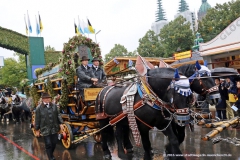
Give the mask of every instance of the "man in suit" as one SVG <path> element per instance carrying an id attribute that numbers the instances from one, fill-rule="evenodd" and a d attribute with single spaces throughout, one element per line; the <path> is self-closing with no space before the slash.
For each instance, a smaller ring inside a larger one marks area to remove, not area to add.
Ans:
<path id="1" fill-rule="evenodd" d="M 81 96 L 84 98 L 83 91 L 84 88 L 88 88 L 95 87 L 96 83 L 97 85 L 98 80 L 95 76 L 91 67 L 88 66 L 88 61 L 91 60 L 87 58 L 89 57 L 83 56 L 81 60 L 81 64 L 76 70 L 77 75 L 78 79 L 78 85 L 77 87 L 80 91 Z"/>
<path id="2" fill-rule="evenodd" d="M 98 80 L 98 84 L 106 82 L 106 76 L 104 71 L 99 65 L 100 61 L 96 56 L 94 59 L 93 57 L 92 63 L 93 61 L 92 69 L 95 76 Z"/>

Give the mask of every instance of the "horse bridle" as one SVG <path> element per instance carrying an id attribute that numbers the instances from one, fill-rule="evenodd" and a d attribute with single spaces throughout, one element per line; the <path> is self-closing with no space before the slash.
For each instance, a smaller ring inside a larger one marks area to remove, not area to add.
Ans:
<path id="1" fill-rule="evenodd" d="M 209 94 L 213 92 L 218 91 L 218 89 L 217 85 L 212 87 L 213 88 L 209 88 L 209 90 L 203 82 L 202 78 L 200 77 L 203 77 L 204 74 L 209 75 L 211 74 L 206 71 L 202 73 L 199 73 L 197 72 L 193 74 L 198 75 L 197 77 L 196 75 L 198 82 L 199 80 L 200 87 L 201 85 L 203 92 L 199 95 L 202 95 Z M 192 84 L 195 79 L 194 78 L 190 84 L 191 86 Z"/>
<path id="2" fill-rule="evenodd" d="M 174 103 L 173 103 L 175 98 L 175 96 L 174 98 L 177 89 L 176 88 L 180 89 L 182 88 L 186 89 L 184 88 L 188 88 L 189 87 L 185 87 L 178 85 L 176 85 L 174 80 L 173 80 L 168 87 L 167 91 L 169 91 L 171 87 L 173 90 L 173 95 L 170 103 L 171 103 L 170 107 L 171 105 L 172 109 L 170 109 L 171 111 L 177 114 L 188 114 L 189 112 L 189 108 L 178 109 Z"/>

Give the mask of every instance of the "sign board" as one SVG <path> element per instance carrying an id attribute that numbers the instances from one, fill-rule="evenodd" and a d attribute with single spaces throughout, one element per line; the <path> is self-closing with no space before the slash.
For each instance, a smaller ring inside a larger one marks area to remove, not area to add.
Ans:
<path id="1" fill-rule="evenodd" d="M 183 52 L 179 53 L 175 53 L 174 55 L 174 59 L 176 60 L 179 60 L 187 58 L 191 58 L 192 56 L 192 51 L 190 51 L 192 50 Z"/>
<path id="2" fill-rule="evenodd" d="M 85 101 L 87 101 L 96 100 L 98 93 L 104 88 L 85 88 L 84 91 L 84 95 Z"/>
<path id="3" fill-rule="evenodd" d="M 42 74 L 37 77 L 39 78 L 46 77 L 54 74 L 58 73 L 58 72 L 60 68 L 60 66 L 58 65 L 56 66 L 54 66 L 51 70 L 43 72 Z M 37 67 L 40 68 L 42 67 Z"/>
<path id="4" fill-rule="evenodd" d="M 46 66 L 44 65 L 32 65 L 32 79 L 37 79 L 37 78 L 34 72 L 36 70 L 34 69 L 40 68 L 44 68 Z"/>
<path id="5" fill-rule="evenodd" d="M 0 67 L 3 67 L 4 65 L 4 57 L 2 56 L 0 56 Z"/>
<path id="6" fill-rule="evenodd" d="M 88 57 L 90 59 L 89 63 L 91 63 L 91 61 L 93 58 L 91 53 L 90 48 L 85 45 L 81 45 L 77 47 L 78 51 L 78 52 L 80 59 L 84 56 Z"/>

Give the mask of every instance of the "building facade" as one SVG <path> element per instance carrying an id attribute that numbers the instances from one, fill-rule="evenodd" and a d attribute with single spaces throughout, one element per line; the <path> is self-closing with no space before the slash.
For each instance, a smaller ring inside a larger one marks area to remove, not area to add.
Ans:
<path id="1" fill-rule="evenodd" d="M 209 68 L 224 67 L 228 67 L 233 68 L 237 70 L 240 72 L 240 25 L 240 17 L 239 17 L 227 27 L 218 35 L 215 38 L 208 42 L 204 43 L 200 43 L 200 52 L 201 56 L 203 56 L 204 60 L 207 60 L 209 64 Z"/>

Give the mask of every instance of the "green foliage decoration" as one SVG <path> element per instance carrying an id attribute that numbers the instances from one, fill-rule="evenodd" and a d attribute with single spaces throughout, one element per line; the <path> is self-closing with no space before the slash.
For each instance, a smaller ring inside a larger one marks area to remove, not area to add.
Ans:
<path id="1" fill-rule="evenodd" d="M 54 89 L 53 91 L 52 83 L 50 79 L 51 78 L 47 78 L 46 91 L 47 92 L 49 93 L 52 99 L 54 98 L 55 94 Z"/>
<path id="2" fill-rule="evenodd" d="M 64 80 L 62 80 L 61 84 L 62 88 L 61 89 L 61 93 L 62 93 L 60 98 L 59 103 L 61 109 L 66 109 L 66 108 L 68 104 L 69 99 L 68 94 L 69 94 L 68 91 L 67 82 Z"/>
<path id="3" fill-rule="evenodd" d="M 62 53 L 61 62 L 60 66 L 59 75 L 65 79 L 66 79 L 68 85 L 70 85 L 74 83 L 74 77 L 76 74 L 76 68 L 80 65 L 79 60 L 78 54 L 74 52 L 79 45 L 85 45 L 88 47 L 89 47 L 93 57 L 97 57 L 101 60 L 100 64 L 103 64 L 102 60 L 101 51 L 99 47 L 99 45 L 92 41 L 92 39 L 86 37 L 81 35 L 77 35 L 79 36 L 75 36 L 70 39 L 69 39 L 68 43 L 65 43 L 64 46 Z"/>
<path id="4" fill-rule="evenodd" d="M 6 28 L 0 27 L 0 47 L 15 51 L 16 52 L 23 54 L 29 54 L 29 46 L 28 37 L 19 33 Z"/>
<path id="5" fill-rule="evenodd" d="M 27 97 L 30 97 L 30 90 L 29 86 L 25 86 L 24 88 L 24 92 Z"/>
<path id="6" fill-rule="evenodd" d="M 30 90 L 30 94 L 33 99 L 34 108 L 35 107 L 38 105 L 38 102 L 40 98 L 39 92 L 38 94 L 37 90 L 38 92 L 37 86 L 33 85 Z"/>
<path id="7" fill-rule="evenodd" d="M 44 52 L 45 58 L 45 60 L 46 64 L 53 63 L 59 64 L 59 59 L 61 56 L 61 52 L 59 51 L 46 51 Z"/>

